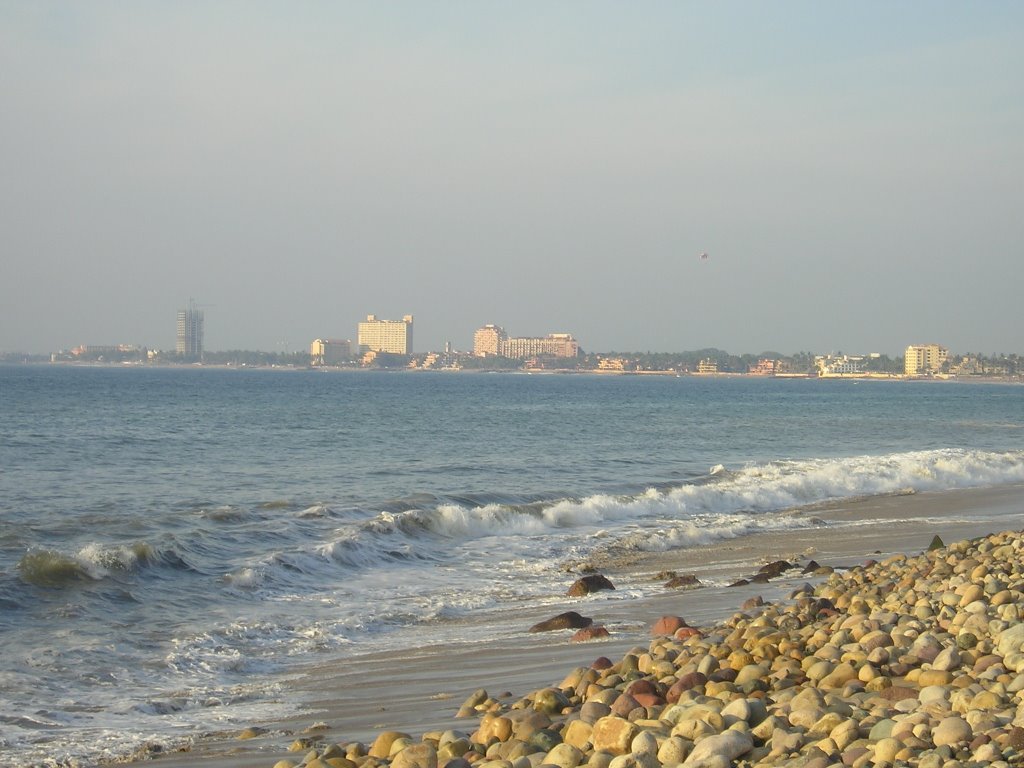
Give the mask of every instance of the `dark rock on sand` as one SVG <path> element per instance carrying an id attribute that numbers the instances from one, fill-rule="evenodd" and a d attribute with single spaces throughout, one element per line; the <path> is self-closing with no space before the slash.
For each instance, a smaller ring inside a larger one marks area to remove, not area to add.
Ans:
<path id="1" fill-rule="evenodd" d="M 663 585 L 667 588 L 673 589 L 694 587 L 701 586 L 701 583 L 695 574 L 687 574 L 683 575 L 674 575 Z"/>
<path id="2" fill-rule="evenodd" d="M 604 590 L 614 590 L 615 588 L 611 581 L 601 574 L 592 574 L 577 579 L 572 585 L 567 592 L 567 596 L 577 597 Z"/>
<path id="3" fill-rule="evenodd" d="M 534 625 L 528 630 L 531 632 L 542 632 L 566 629 L 581 629 L 590 626 L 593 622 L 592 618 L 585 617 L 573 611 L 569 611 L 558 615 L 549 619 Z"/>
<path id="4" fill-rule="evenodd" d="M 784 560 L 777 560 L 762 566 L 758 571 L 758 575 L 763 575 L 769 578 L 774 578 L 779 576 L 786 571 L 795 568 L 792 564 Z"/>

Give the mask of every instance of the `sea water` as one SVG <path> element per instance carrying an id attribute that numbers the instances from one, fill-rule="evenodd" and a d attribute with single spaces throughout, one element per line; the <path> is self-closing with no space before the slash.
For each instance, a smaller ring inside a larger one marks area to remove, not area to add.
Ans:
<path id="1" fill-rule="evenodd" d="M 1024 483 L 1024 387 L 983 384 L 630 376 L 9 366 L 0 370 L 0 765 L 95 761 L 127 754 L 146 741 L 173 745 L 209 732 L 286 715 L 290 678 L 303 666 L 416 643 L 487 640 L 499 617 L 565 593 L 566 566 L 642 550 L 707 546 L 745 533 L 821 524 L 793 511 L 839 498 Z"/>

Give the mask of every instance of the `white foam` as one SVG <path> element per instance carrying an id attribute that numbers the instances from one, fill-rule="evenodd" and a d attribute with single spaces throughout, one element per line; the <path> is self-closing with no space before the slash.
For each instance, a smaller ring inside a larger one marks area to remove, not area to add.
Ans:
<path id="1" fill-rule="evenodd" d="M 225 575 L 225 580 L 234 586 L 242 588 L 253 588 L 261 584 L 265 578 L 263 572 L 259 569 L 251 567 L 246 567 Z"/>

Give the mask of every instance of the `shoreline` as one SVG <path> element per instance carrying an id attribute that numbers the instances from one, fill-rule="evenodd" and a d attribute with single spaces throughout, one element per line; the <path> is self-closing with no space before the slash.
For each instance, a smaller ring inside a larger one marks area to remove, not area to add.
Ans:
<path id="1" fill-rule="evenodd" d="M 749 534 L 706 547 L 648 553 L 601 571 L 619 587 L 643 590 L 641 597 L 624 599 L 606 591 L 583 598 L 566 598 L 560 611 L 551 606 L 522 615 L 522 629 L 563 610 L 576 610 L 610 628 L 611 638 L 581 643 L 570 642 L 568 633 L 515 634 L 486 642 L 360 654 L 347 659 L 305 667 L 286 696 L 294 712 L 279 723 L 253 723 L 259 731 L 255 738 L 241 740 L 237 731 L 199 739 L 188 751 L 135 756 L 156 759 L 163 768 L 201 764 L 214 768 L 240 768 L 253 765 L 273 766 L 278 759 L 298 759 L 287 748 L 317 723 L 315 738 L 329 742 L 371 742 L 377 733 L 387 730 L 419 734 L 452 729 L 467 732 L 476 728 L 476 721 L 455 718 L 465 696 L 482 687 L 499 700 L 514 700 L 530 691 L 555 684 L 574 668 L 589 665 L 600 655 L 614 659 L 650 642 L 649 626 L 662 615 L 681 615 L 694 627 L 712 626 L 735 614 L 749 598 L 777 601 L 806 583 L 821 584 L 827 577 L 803 575 L 796 569 L 764 585 L 712 586 L 680 591 L 667 590 L 652 577 L 662 571 L 703 574 L 718 583 L 752 574 L 762 562 L 790 558 L 802 565 L 811 559 L 842 572 L 867 560 L 924 552 L 936 533 L 946 544 L 1024 526 L 1024 484 L 1000 487 L 865 498 L 823 505 L 798 513 L 824 523 L 794 530 Z M 566 573 L 566 587 L 576 577 Z"/>
<path id="2" fill-rule="evenodd" d="M 511 369 L 455 368 L 448 367 L 428 368 L 378 368 L 359 366 L 308 366 L 259 364 L 207 363 L 62 361 L 0 361 L 1 366 L 57 366 L 71 368 L 194 370 L 214 370 L 296 372 L 316 371 L 326 373 L 367 372 L 400 373 L 484 374 L 502 373 L 530 375 L 592 375 L 604 377 L 610 376 L 695 378 L 703 380 L 772 379 L 791 381 L 827 381 L 951 383 L 1024 386 L 1024 375 L 1008 376 L 910 376 L 903 374 L 839 374 L 819 375 L 810 373 L 784 374 L 770 376 L 740 372 L 700 373 L 692 371 L 659 370 L 625 371 L 603 369 L 541 368 L 536 369 L 518 368 Z"/>

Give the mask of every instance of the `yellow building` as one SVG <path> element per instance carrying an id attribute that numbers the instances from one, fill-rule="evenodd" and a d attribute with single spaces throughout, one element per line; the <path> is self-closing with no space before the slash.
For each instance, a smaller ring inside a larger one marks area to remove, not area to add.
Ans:
<path id="1" fill-rule="evenodd" d="M 360 352 L 383 352 L 404 355 L 411 354 L 413 350 L 413 315 L 405 315 L 401 321 L 389 320 L 381 320 L 372 314 L 367 316 L 366 321 L 358 323 L 357 334 L 357 342 Z"/>
<path id="2" fill-rule="evenodd" d="M 501 354 L 502 346 L 507 339 L 507 335 L 503 328 L 492 324 L 488 324 L 478 329 L 474 334 L 474 341 L 473 352 L 475 356 L 485 357 L 486 356 L 496 356 Z"/>
<path id="3" fill-rule="evenodd" d="M 910 376 L 920 376 L 938 373 L 948 358 L 948 350 L 935 344 L 913 345 L 907 347 L 905 354 L 905 375 Z"/>

